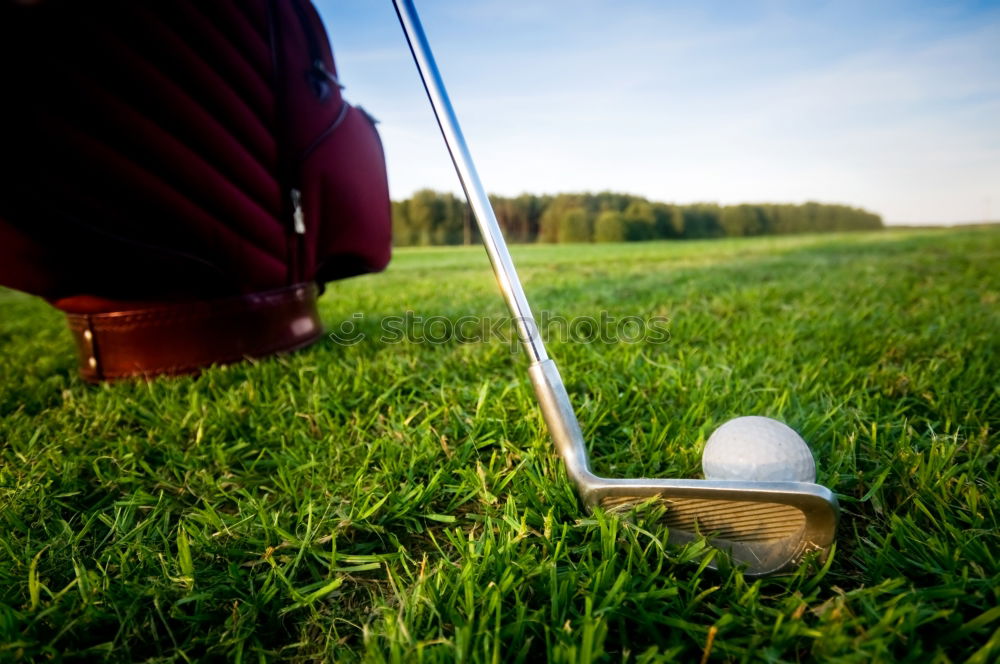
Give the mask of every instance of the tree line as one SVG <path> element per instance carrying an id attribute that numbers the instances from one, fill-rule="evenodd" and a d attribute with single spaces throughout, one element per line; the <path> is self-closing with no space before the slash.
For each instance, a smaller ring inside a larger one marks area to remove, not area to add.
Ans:
<path id="1" fill-rule="evenodd" d="M 506 238 L 512 242 L 532 243 L 618 242 L 663 239 L 689 239 L 878 229 L 884 227 L 880 216 L 862 209 L 844 205 L 809 202 L 802 204 L 753 204 L 721 205 L 713 203 L 677 204 L 651 201 L 643 197 L 611 192 L 546 195 L 523 194 L 515 197 L 490 196 L 491 201 Z M 398 246 L 471 244 L 479 242 L 479 235 L 467 203 L 453 194 L 423 189 L 408 199 L 392 203 L 393 242 Z"/>

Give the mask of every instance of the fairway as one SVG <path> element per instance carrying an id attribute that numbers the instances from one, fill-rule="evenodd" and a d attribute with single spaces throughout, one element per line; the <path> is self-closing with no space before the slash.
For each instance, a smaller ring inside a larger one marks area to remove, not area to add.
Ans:
<path id="1" fill-rule="evenodd" d="M 1000 419 L 1000 226 L 982 228 L 598 245 L 515 245 L 511 250 L 536 313 L 556 322 L 544 331 L 579 415 L 597 473 L 614 477 L 701 477 L 701 446 L 716 427 L 734 416 L 754 414 L 780 418 L 801 433 L 814 451 L 819 481 L 837 493 L 842 511 L 836 548 L 826 565 L 807 563 L 793 574 L 760 580 L 705 568 L 714 553 L 700 544 L 665 548 L 664 526 L 640 515 L 622 519 L 582 509 L 548 437 L 488 263 L 482 247 L 398 249 L 387 272 L 329 284 L 320 304 L 324 324 L 336 335 L 294 355 L 209 370 L 200 376 L 91 387 L 80 381 L 64 317 L 37 298 L 0 290 L 0 660 L 67 658 L 168 662 L 200 660 L 263 661 L 685 661 L 995 662 L 1000 656 L 1000 467 L 996 440 Z M 572 322 L 602 315 L 614 322 L 636 315 L 664 334 L 615 342 Z"/>

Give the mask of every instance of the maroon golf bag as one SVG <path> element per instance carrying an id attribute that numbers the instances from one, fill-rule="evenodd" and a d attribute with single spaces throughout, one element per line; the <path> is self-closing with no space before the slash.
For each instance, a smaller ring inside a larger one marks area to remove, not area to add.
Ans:
<path id="1" fill-rule="evenodd" d="M 0 0 L 0 157 L 4 163 L 0 188 L 0 284 L 39 295 L 66 312 L 80 354 L 82 375 L 89 380 L 196 371 L 203 366 L 302 347 L 321 336 L 315 296 L 325 282 L 383 269 L 390 257 L 390 210 L 383 152 L 371 116 L 344 101 L 324 29 L 309 0 L 19 0 Z"/>

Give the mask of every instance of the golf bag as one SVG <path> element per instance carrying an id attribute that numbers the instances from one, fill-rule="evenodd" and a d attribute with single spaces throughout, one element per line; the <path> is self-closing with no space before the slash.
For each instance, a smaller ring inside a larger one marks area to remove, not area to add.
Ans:
<path id="1" fill-rule="evenodd" d="M 0 151 L 4 165 L 0 189 L 0 284 L 44 297 L 67 314 L 80 356 L 82 373 L 88 380 L 195 371 L 204 366 L 301 347 L 322 335 L 314 300 L 324 282 L 383 269 L 390 258 L 390 209 L 383 151 L 371 116 L 344 100 L 323 25 L 309 0 L 106 0 L 85 3 L 72 0 L 0 2 L 0 73 L 5 101 L 0 106 Z"/>

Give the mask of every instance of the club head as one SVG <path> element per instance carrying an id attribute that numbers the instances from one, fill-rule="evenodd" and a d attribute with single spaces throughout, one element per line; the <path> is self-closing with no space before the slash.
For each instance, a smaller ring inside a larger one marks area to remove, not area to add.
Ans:
<path id="1" fill-rule="evenodd" d="M 580 494 L 585 503 L 613 513 L 626 513 L 644 505 L 661 506 L 660 517 L 668 529 L 668 541 L 683 544 L 704 537 L 716 548 L 727 553 L 734 565 L 744 566 L 744 574 L 765 575 L 796 568 L 807 554 L 816 553 L 821 560 L 825 558 L 834 539 L 839 513 L 836 497 L 828 488 L 816 484 L 793 482 L 764 482 L 636 479 L 606 479 L 591 475 L 580 482 Z"/>
<path id="2" fill-rule="evenodd" d="M 591 507 L 599 506 L 612 513 L 627 513 L 639 506 L 654 503 L 663 508 L 661 517 L 668 528 L 669 541 L 680 544 L 704 537 L 717 548 L 728 553 L 734 564 L 745 566 L 745 574 L 766 575 L 796 567 L 807 554 L 816 552 L 820 558 L 825 557 L 834 539 L 839 513 L 836 497 L 828 488 L 812 483 L 788 482 L 756 482 L 725 480 L 636 479 L 610 479 L 597 476 L 590 469 L 586 445 L 559 373 L 551 359 L 533 363 L 529 370 L 542 411 L 556 447 L 563 460 L 568 477 L 575 485 L 584 503 Z"/>

